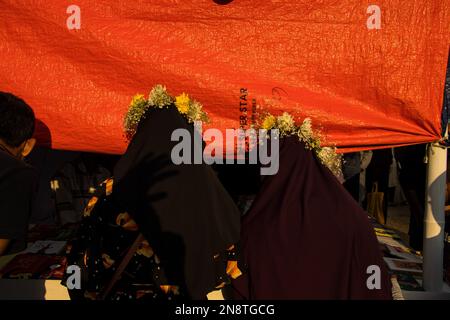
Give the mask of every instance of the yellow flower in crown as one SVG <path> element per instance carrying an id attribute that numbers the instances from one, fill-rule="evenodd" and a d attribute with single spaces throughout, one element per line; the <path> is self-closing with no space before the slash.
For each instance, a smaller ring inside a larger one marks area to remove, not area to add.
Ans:
<path id="1" fill-rule="evenodd" d="M 130 104 L 129 109 L 124 119 L 124 123 L 125 133 L 129 140 L 133 136 L 140 121 L 143 117 L 148 107 L 148 102 L 141 93 L 134 96 Z"/>
<path id="2" fill-rule="evenodd" d="M 131 103 L 131 107 L 140 105 L 145 103 L 146 101 L 146 100 L 142 94 L 135 94 L 137 95 L 133 96 Z"/>
<path id="3" fill-rule="evenodd" d="M 263 129 L 268 130 L 272 129 L 274 127 L 276 123 L 276 119 L 272 114 L 271 116 L 270 114 L 266 116 L 263 121 L 262 126 Z"/>
<path id="4" fill-rule="evenodd" d="M 134 96 L 124 119 L 124 129 L 126 137 L 130 142 L 133 137 L 141 120 L 145 118 L 147 110 L 150 108 L 155 108 L 162 109 L 170 107 L 174 102 L 178 111 L 190 123 L 196 121 L 209 122 L 209 119 L 206 113 L 202 110 L 203 106 L 199 102 L 190 99 L 186 93 L 183 93 L 179 96 L 175 98 L 169 95 L 165 86 L 161 85 L 156 85 L 151 89 L 148 99 L 147 99 L 141 94 Z"/>
<path id="5" fill-rule="evenodd" d="M 295 123 L 293 118 L 289 113 L 285 112 L 283 114 L 277 117 L 277 126 L 278 128 L 282 134 L 290 134 L 291 132 L 295 130 Z"/>
<path id="6" fill-rule="evenodd" d="M 184 93 L 182 93 L 182 94 L 176 97 L 176 99 L 175 104 L 178 110 L 181 114 L 187 114 L 189 110 L 190 103 L 190 99 L 188 95 Z"/>

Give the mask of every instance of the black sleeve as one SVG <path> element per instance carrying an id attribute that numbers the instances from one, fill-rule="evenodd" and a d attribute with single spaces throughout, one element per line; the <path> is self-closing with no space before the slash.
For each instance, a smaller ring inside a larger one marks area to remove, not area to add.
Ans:
<path id="1" fill-rule="evenodd" d="M 25 236 L 28 228 L 28 222 L 30 215 L 32 199 L 34 195 L 36 179 L 35 173 L 33 169 L 28 167 L 23 167 L 14 169 L 0 179 L 0 238 L 5 239 L 19 239 Z"/>

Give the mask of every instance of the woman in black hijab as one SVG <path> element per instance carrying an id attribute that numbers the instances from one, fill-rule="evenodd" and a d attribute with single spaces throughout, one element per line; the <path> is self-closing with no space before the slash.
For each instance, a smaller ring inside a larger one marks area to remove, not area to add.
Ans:
<path id="1" fill-rule="evenodd" d="M 87 269 L 90 276 L 85 287 L 91 297 L 110 299 L 128 298 L 133 299 L 148 295 L 158 297 L 158 290 L 147 290 L 140 284 L 145 283 L 148 289 L 152 281 L 164 291 L 172 291 L 178 293 L 185 298 L 206 299 L 207 293 L 221 288 L 230 282 L 230 278 L 239 276 L 234 244 L 239 241 L 240 213 L 210 167 L 205 164 L 173 164 L 171 157 L 172 148 L 179 142 L 171 141 L 171 136 L 175 129 L 187 129 L 193 138 L 194 130 L 173 104 L 166 108 L 149 108 L 138 126 L 137 130 L 126 151 L 114 168 L 114 187 L 111 180 L 99 188 L 100 192 L 85 210 L 85 216 L 76 251 L 78 264 Z M 133 257 L 123 266 L 122 262 L 128 255 Z M 141 242 L 135 249 L 131 249 L 136 242 Z M 153 279 L 144 278 L 153 274 Z"/>
<path id="2" fill-rule="evenodd" d="M 241 240 L 241 247 L 244 260 L 248 268 L 244 276 L 234 281 L 237 298 L 252 299 L 391 299 L 391 286 L 374 231 L 369 222 L 366 214 L 327 168 L 318 161 L 311 150 L 307 150 L 304 143 L 296 137 L 286 137 L 280 141 L 280 159 L 279 170 L 276 175 L 266 177 L 258 194 L 248 213 L 242 221 Z M 369 266 L 379 266 L 379 289 L 368 289 L 377 282 L 368 278 L 375 272 Z"/>
<path id="3" fill-rule="evenodd" d="M 127 150 L 114 169 L 114 175 L 116 183 L 115 198 L 120 207 L 127 208 L 154 249 L 163 263 L 169 282 L 184 283 L 189 296 L 196 299 L 204 298 L 217 284 L 217 272 L 214 268 L 213 257 L 239 241 L 240 214 L 234 203 L 220 183 L 212 169 L 207 164 L 188 164 L 174 165 L 171 159 L 171 152 L 177 142 L 171 141 L 172 131 L 181 128 L 188 130 L 193 138 L 196 132 L 179 113 L 175 107 L 172 106 L 164 110 L 150 109 L 140 124 L 137 132 Z M 202 147 L 192 144 L 193 148 Z"/>

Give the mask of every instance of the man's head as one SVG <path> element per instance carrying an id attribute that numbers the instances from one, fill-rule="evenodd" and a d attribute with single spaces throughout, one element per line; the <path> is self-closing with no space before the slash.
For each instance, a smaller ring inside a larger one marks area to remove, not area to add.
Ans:
<path id="1" fill-rule="evenodd" d="M 33 111 L 30 106 L 26 104 L 23 100 L 9 93 L 1 92 L 0 90 L 0 146 L 5 149 L 14 156 L 21 159 L 29 154 L 33 148 L 36 142 L 33 138 L 32 139 L 35 127 L 35 116 Z"/>

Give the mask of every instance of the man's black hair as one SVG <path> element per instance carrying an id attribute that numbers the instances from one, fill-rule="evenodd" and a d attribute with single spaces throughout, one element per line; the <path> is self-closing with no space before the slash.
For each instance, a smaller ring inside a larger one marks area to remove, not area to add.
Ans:
<path id="1" fill-rule="evenodd" d="M 32 108 L 21 99 L 10 93 L 2 92 L 0 90 L 0 137 L 9 147 L 17 147 L 27 140 L 33 137 L 35 126 L 35 116 Z"/>

